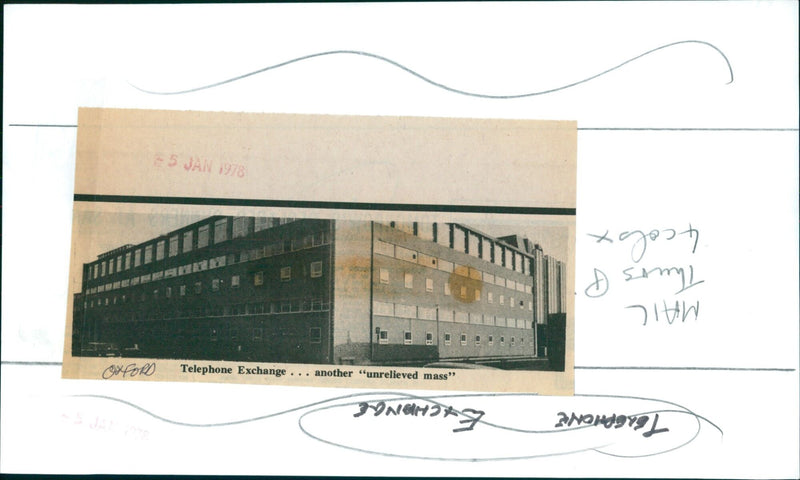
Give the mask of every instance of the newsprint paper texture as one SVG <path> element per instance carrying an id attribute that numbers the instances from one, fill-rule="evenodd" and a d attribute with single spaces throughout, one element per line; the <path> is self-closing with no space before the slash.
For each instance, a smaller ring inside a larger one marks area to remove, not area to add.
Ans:
<path id="1" fill-rule="evenodd" d="M 196 381 L 365 388 L 443 389 L 572 395 L 573 391 L 573 354 L 576 176 L 576 122 L 560 121 L 411 118 L 129 110 L 85 108 L 79 111 L 69 298 L 63 372 L 65 378 L 192 382 Z"/>

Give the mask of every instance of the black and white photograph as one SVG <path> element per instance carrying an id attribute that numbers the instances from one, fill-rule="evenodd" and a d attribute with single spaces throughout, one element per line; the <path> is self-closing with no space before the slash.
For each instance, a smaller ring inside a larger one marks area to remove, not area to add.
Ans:
<path id="1" fill-rule="evenodd" d="M 122 357 L 181 360 L 213 360 L 247 362 L 430 367 L 457 369 L 564 370 L 566 342 L 566 291 L 568 230 L 563 227 L 531 227 L 434 222 L 345 220 L 304 218 L 75 212 L 82 231 L 103 230 L 102 251 L 84 260 L 73 301 L 71 354 L 76 357 Z"/>

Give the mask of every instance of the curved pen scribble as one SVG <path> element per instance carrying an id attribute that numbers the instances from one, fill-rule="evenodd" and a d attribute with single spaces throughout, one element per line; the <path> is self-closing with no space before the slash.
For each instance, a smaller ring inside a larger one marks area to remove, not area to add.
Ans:
<path id="1" fill-rule="evenodd" d="M 125 405 L 141 412 L 153 418 L 172 425 L 187 427 L 221 427 L 239 425 L 259 421 L 302 410 L 307 410 L 298 419 L 298 427 L 304 434 L 317 441 L 342 448 L 364 453 L 413 459 L 426 460 L 481 462 L 486 461 L 516 460 L 565 455 L 587 451 L 594 451 L 605 455 L 623 458 L 637 458 L 658 455 L 682 448 L 696 439 L 701 430 L 701 420 L 706 422 L 723 434 L 719 426 L 702 416 L 695 413 L 683 406 L 669 401 L 643 397 L 608 395 L 587 395 L 575 394 L 576 397 L 618 398 L 660 402 L 675 406 L 678 410 L 660 409 L 637 413 L 635 416 L 656 413 L 679 413 L 694 416 L 697 423 L 697 429 L 688 441 L 664 451 L 639 455 L 621 455 L 602 451 L 607 445 L 596 446 L 565 452 L 503 457 L 469 458 L 460 458 L 395 454 L 390 452 L 374 451 L 341 444 L 321 438 L 309 432 L 303 425 L 303 419 L 308 415 L 319 411 L 356 405 L 364 401 L 364 397 L 374 397 L 370 401 L 422 400 L 444 407 L 446 405 L 433 399 L 443 399 L 485 397 L 536 396 L 536 394 L 516 393 L 456 394 L 445 394 L 427 397 L 404 392 L 377 391 L 356 393 L 333 397 L 264 415 L 225 422 L 211 423 L 191 423 L 174 420 L 161 416 L 134 403 L 120 398 L 104 395 L 86 394 L 72 395 L 72 397 L 101 399 Z M 493 428 L 521 433 L 541 434 L 565 432 L 588 428 L 594 425 L 584 425 L 560 429 L 536 430 L 523 429 L 492 423 L 481 419 L 481 424 Z M 461 410 L 456 410 L 469 419 L 475 419 Z M 340 400 L 360 400 L 338 403 Z"/>
<path id="2" fill-rule="evenodd" d="M 307 55 L 265 67 L 261 69 L 207 85 L 183 90 L 169 92 L 148 90 L 129 83 L 134 88 L 144 93 L 156 95 L 177 95 L 191 93 L 209 89 L 231 83 L 268 71 L 299 62 L 319 57 L 335 55 L 357 55 L 382 61 L 398 68 L 429 84 L 447 91 L 467 96 L 488 99 L 516 99 L 543 95 L 567 89 L 590 81 L 622 67 L 636 60 L 661 50 L 681 44 L 699 44 L 713 49 L 725 60 L 730 77 L 727 85 L 733 82 L 733 69 L 726 55 L 716 46 L 708 42 L 700 40 L 682 40 L 659 46 L 629 59 L 619 64 L 587 78 L 554 88 L 535 92 L 507 95 L 494 95 L 471 92 L 454 88 L 433 80 L 398 62 L 386 57 L 365 51 L 351 50 L 337 50 L 321 52 Z"/>

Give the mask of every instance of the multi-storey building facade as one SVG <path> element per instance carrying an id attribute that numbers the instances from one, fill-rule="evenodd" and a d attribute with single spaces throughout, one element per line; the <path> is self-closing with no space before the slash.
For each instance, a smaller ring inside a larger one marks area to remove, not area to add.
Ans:
<path id="1" fill-rule="evenodd" d="M 566 269 L 563 263 L 544 254 L 541 248 L 518 236 L 495 238 L 468 226 L 452 223 L 390 222 L 214 216 L 137 245 L 127 245 L 102 254 L 83 266 L 82 291 L 75 296 L 73 318 L 73 356 L 94 355 L 93 344 L 116 344 L 123 355 L 161 358 L 210 359 L 342 364 L 423 364 L 431 362 L 549 358 L 556 369 L 562 367 Z"/>

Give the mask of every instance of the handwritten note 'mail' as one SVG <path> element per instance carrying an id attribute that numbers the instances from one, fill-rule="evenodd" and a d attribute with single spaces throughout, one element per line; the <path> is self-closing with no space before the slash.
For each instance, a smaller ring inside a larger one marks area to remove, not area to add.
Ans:
<path id="1" fill-rule="evenodd" d="M 697 264 L 700 229 L 689 222 L 682 226 L 670 226 L 647 229 L 632 229 L 615 231 L 607 229 L 587 232 L 585 240 L 593 244 L 598 254 L 597 258 L 615 259 L 600 265 L 593 265 L 590 280 L 583 290 L 585 296 L 592 299 L 604 297 L 612 291 L 625 299 L 623 308 L 644 326 L 657 322 L 664 322 L 669 325 L 698 320 L 700 312 L 699 288 L 706 282 Z"/>

